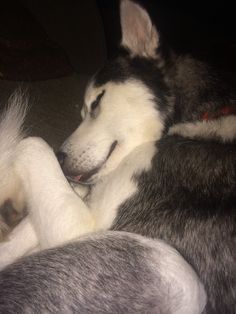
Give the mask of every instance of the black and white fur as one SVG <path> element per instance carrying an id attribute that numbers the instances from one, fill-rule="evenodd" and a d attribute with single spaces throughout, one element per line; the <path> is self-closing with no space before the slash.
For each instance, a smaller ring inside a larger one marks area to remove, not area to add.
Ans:
<path id="1" fill-rule="evenodd" d="M 32 138 L 20 140 L 18 129 L 8 126 L 17 142 L 9 142 L 9 149 L 3 148 L 0 167 L 7 173 L 1 183 L 1 195 L 10 190 L 12 182 L 16 182 L 11 194 L 5 194 L 18 204 L 17 200 L 26 202 L 30 214 L 11 233 L 8 240 L 0 244 L 0 267 L 5 268 L 0 274 L 0 313 L 27 312 L 134 313 L 202 313 L 235 313 L 236 291 L 235 235 L 236 231 L 235 196 L 236 169 L 235 126 L 236 116 L 223 117 L 210 122 L 201 122 L 200 117 L 207 111 L 216 111 L 226 105 L 235 106 L 234 98 L 207 66 L 189 57 L 178 57 L 171 53 L 162 56 L 159 35 L 145 10 L 136 3 L 124 0 L 121 5 L 122 47 L 127 49 L 95 75 L 87 87 L 82 115 L 83 121 L 77 130 L 62 145 L 60 156 L 63 169 L 67 177 L 76 184 L 75 190 L 84 196 L 78 197 L 67 182 L 50 147 L 40 139 Z M 1 125 L 4 130 L 7 121 L 12 120 L 13 125 L 22 119 L 24 115 L 14 115 L 14 105 Z M 29 256 L 14 262 L 19 257 L 40 250 L 44 250 Z M 5 167 L 5 150 L 10 158 L 7 169 Z M 84 192 L 79 183 L 87 184 L 89 188 Z"/>

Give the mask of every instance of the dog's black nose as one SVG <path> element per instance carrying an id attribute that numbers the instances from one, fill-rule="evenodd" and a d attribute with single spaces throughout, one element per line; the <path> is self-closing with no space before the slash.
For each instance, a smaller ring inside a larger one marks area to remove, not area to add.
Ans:
<path id="1" fill-rule="evenodd" d="M 68 155 L 64 152 L 60 151 L 56 153 L 56 156 L 58 160 L 60 165 L 63 166 L 64 163 L 67 156 Z"/>

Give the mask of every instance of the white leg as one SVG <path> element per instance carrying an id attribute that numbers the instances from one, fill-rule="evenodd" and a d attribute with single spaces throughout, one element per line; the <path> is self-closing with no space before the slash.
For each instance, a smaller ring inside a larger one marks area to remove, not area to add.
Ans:
<path id="1" fill-rule="evenodd" d="M 52 150 L 42 139 L 36 138 L 27 138 L 20 143 L 17 152 L 17 160 L 15 166 L 16 171 L 20 178 L 24 188 L 27 205 L 32 223 L 36 231 L 41 248 L 47 248 L 62 244 L 77 238 L 86 233 L 93 231 L 94 223 L 92 216 L 88 208 L 80 198 L 74 192 L 65 178 L 63 174 L 56 158 Z"/>
<path id="2" fill-rule="evenodd" d="M 10 264 L 20 257 L 33 250 L 37 247 L 38 241 L 37 236 L 30 220 L 29 217 L 27 217 L 17 225 L 9 235 L 5 242 L 0 242 L 0 270 L 6 266 Z"/>

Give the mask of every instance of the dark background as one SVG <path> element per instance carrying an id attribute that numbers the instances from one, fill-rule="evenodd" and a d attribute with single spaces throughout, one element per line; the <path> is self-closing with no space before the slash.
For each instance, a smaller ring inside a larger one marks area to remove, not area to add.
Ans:
<path id="1" fill-rule="evenodd" d="M 37 64 L 40 64 L 40 71 L 56 72 L 47 75 L 52 77 L 60 74 L 59 67 L 64 63 L 64 75 L 69 74 L 71 70 L 91 74 L 104 63 L 106 59 L 114 55 L 120 40 L 119 7 L 119 0 L 89 0 L 85 1 L 73 0 L 9 0 L 0 2 L 0 65 L 5 62 L 3 55 L 4 46 L 12 46 L 11 52 L 15 49 L 15 54 L 12 58 L 17 68 L 17 63 L 14 59 L 18 52 L 18 63 L 22 62 L 21 57 L 27 64 L 27 57 L 33 59 L 32 53 L 37 51 L 41 58 L 31 61 L 33 69 L 21 69 L 29 72 L 21 75 L 27 79 L 37 79 Z M 234 11 L 232 2 L 228 1 L 211 2 L 203 1 L 196 1 L 140 0 L 141 4 L 146 7 L 161 33 L 163 41 L 180 53 L 190 53 L 200 58 L 208 58 L 209 62 L 214 62 L 224 66 L 233 67 L 236 47 Z M 43 40 L 48 39 L 48 53 L 52 58 L 46 58 L 46 51 L 44 51 L 44 60 L 42 60 Z M 39 73 L 39 79 L 43 79 L 45 75 Z M 69 62 L 66 66 L 66 57 Z"/>
<path id="2" fill-rule="evenodd" d="M 216 65 L 220 65 L 229 69 L 235 66 L 236 39 L 235 12 L 233 1 L 216 1 L 212 2 L 206 1 L 187 1 L 153 0 L 140 0 L 139 2 L 147 9 L 162 36 L 162 41 L 173 48 L 178 53 L 189 53 L 198 58 L 206 59 L 207 61 Z M 116 46 L 120 38 L 119 11 L 119 1 L 99 0 L 97 2 L 102 18 L 106 37 L 108 56 L 113 55 L 116 50 Z"/>

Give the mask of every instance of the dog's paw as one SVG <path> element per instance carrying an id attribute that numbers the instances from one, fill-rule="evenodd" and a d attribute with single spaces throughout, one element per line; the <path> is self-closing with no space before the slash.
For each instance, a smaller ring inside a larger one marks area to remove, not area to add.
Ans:
<path id="1" fill-rule="evenodd" d="M 0 270 L 11 264 L 20 258 L 28 254 L 38 246 L 39 246 L 39 242 L 36 233 L 29 217 L 30 216 L 26 216 L 8 235 L 5 239 L 5 241 L 0 243 Z"/>
<path id="2" fill-rule="evenodd" d="M 76 184 L 72 182 L 70 182 L 71 187 L 72 187 L 75 192 L 81 199 L 85 199 L 89 192 L 89 187 L 84 185 L 78 184 Z"/>
<path id="3" fill-rule="evenodd" d="M 5 241 L 0 243 L 0 271 L 6 267 L 7 266 L 14 262 L 16 258 L 14 254 L 14 252 L 9 244 L 9 242 L 6 238 Z"/>
<path id="4" fill-rule="evenodd" d="M 11 201 L 6 201 L 0 208 L 0 242 L 5 241 L 12 230 L 26 215 L 26 210 L 18 207 L 16 209 L 13 205 Z M 12 197 L 14 200 L 14 195 Z"/>
<path id="5" fill-rule="evenodd" d="M 4 222 L 4 220 L 0 214 L 0 242 L 4 241 L 6 237 L 10 230 L 9 226 Z M 0 257 L 1 259 L 1 255 Z"/>

